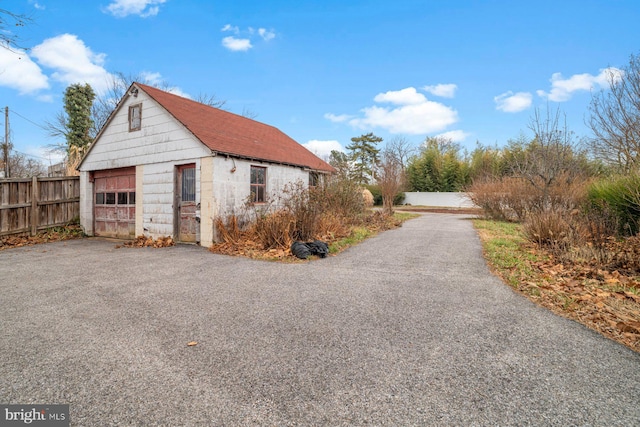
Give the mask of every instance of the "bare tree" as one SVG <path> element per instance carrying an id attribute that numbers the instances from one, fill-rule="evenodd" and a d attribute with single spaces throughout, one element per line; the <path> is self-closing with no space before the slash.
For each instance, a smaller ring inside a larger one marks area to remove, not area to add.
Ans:
<path id="1" fill-rule="evenodd" d="M 589 108 L 590 117 L 587 123 L 594 135 L 591 144 L 593 150 L 596 155 L 607 163 L 618 166 L 625 172 L 640 168 L 640 57 L 632 55 L 628 65 L 620 70 L 610 67 L 608 77 L 609 89 L 601 91 L 593 95 Z"/>
<path id="2" fill-rule="evenodd" d="M 258 117 L 259 114 L 256 112 L 244 106 L 241 115 L 241 116 L 254 120 Z"/>
<path id="3" fill-rule="evenodd" d="M 393 154 L 400 163 L 402 168 L 403 172 L 405 171 L 410 158 L 416 153 L 416 149 L 405 137 L 396 136 L 387 143 L 385 149 L 393 153 Z"/>
<path id="4" fill-rule="evenodd" d="M 551 188 L 562 178 L 570 182 L 583 171 L 578 160 L 579 144 L 575 139 L 573 133 L 567 128 L 566 119 L 559 109 L 553 114 L 548 109 L 543 117 L 537 109 L 529 124 L 529 128 L 534 134 L 534 139 L 525 147 L 521 147 L 522 151 L 511 159 L 511 166 L 515 175 L 524 179 L 541 193 L 542 204 L 541 209 L 546 209 L 549 205 Z"/>
<path id="5" fill-rule="evenodd" d="M 0 47 L 13 51 L 14 49 L 25 50 L 27 49 L 19 45 L 19 37 L 13 30 L 13 28 L 22 27 L 32 22 L 31 18 L 23 14 L 17 14 L 4 9 L 0 9 Z"/>
<path id="6" fill-rule="evenodd" d="M 225 109 L 226 100 L 221 100 L 217 98 L 215 94 L 200 93 L 193 99 L 197 102 L 216 108 L 221 109 Z"/>
<path id="7" fill-rule="evenodd" d="M 9 160 L 11 175 L 14 178 L 29 178 L 35 176 L 46 176 L 46 169 L 43 163 L 36 159 L 14 151 Z"/>
<path id="8" fill-rule="evenodd" d="M 393 214 L 393 205 L 396 194 L 401 191 L 404 185 L 406 176 L 401 158 L 399 157 L 398 152 L 393 150 L 394 146 L 388 146 L 382 152 L 376 165 L 376 179 L 382 195 L 383 203 L 383 211 L 389 215 Z"/>

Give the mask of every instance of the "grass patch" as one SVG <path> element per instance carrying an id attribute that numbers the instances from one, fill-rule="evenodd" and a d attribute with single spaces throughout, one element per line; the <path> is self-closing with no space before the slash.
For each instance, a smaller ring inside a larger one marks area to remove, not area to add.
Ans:
<path id="1" fill-rule="evenodd" d="M 608 269 L 594 261 L 574 263 L 558 258 L 543 248 L 536 246 L 524 238 L 522 227 L 515 223 L 476 219 L 473 223 L 480 237 L 487 262 L 493 272 L 515 289 L 536 303 L 599 332 L 605 336 L 640 352 L 640 282 L 637 277 L 617 270 Z"/>
<path id="2" fill-rule="evenodd" d="M 329 245 L 329 254 L 336 254 L 344 250 L 349 247 L 361 242 L 374 234 L 371 230 L 365 227 L 355 227 L 352 231 L 350 235 L 344 238 L 337 240 Z"/>
<path id="3" fill-rule="evenodd" d="M 507 283 L 516 288 L 521 280 L 531 277 L 533 271 L 530 262 L 541 261 L 544 259 L 529 252 L 525 248 L 526 241 L 522 234 L 522 228 L 519 224 L 507 222 L 476 219 L 473 222 L 481 237 L 485 256 L 490 265 L 496 274 L 503 278 Z"/>
<path id="4" fill-rule="evenodd" d="M 402 222 L 407 221 L 407 220 L 419 217 L 421 215 L 417 214 L 408 212 L 400 212 L 396 211 L 393 215 L 396 219 Z"/>

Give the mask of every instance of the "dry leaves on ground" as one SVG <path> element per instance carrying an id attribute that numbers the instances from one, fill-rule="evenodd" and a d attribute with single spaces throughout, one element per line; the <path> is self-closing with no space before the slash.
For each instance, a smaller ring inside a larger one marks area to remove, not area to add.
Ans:
<path id="1" fill-rule="evenodd" d="M 55 227 L 38 233 L 34 236 L 22 235 L 13 235 L 0 238 L 0 250 L 33 245 L 44 243 L 68 240 L 73 239 L 82 238 L 84 235 L 82 228 L 78 225 L 70 225 L 62 227 Z"/>
<path id="2" fill-rule="evenodd" d="M 578 321 L 610 338 L 622 343 L 635 350 L 640 352 L 640 277 L 633 271 L 604 270 L 587 263 L 579 264 L 556 263 L 551 255 L 544 261 L 531 263 L 536 276 L 519 284 L 519 290 L 523 291 L 532 299 L 560 314 Z"/>
<path id="3" fill-rule="evenodd" d="M 167 247 L 174 246 L 175 243 L 171 236 L 162 236 L 156 239 L 142 235 L 140 235 L 134 240 L 126 242 L 121 245 L 117 245 L 116 248 L 126 247 L 139 248 L 145 247 L 162 248 Z"/>

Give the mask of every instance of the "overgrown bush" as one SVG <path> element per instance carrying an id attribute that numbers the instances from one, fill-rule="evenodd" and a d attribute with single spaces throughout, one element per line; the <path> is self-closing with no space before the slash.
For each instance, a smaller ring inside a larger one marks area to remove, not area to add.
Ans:
<path id="1" fill-rule="evenodd" d="M 278 211 L 267 214 L 257 220 L 251 229 L 253 233 L 261 244 L 263 249 L 284 248 L 289 248 L 295 239 L 292 236 L 296 234 L 295 226 L 296 220 L 293 214 L 285 210 L 278 210 Z"/>
<path id="2" fill-rule="evenodd" d="M 365 208 L 366 207 L 370 207 L 374 206 L 374 202 L 375 200 L 373 195 L 369 189 L 365 188 L 362 191 L 362 195 L 364 199 Z"/>
<path id="3" fill-rule="evenodd" d="M 383 202 L 382 191 L 378 185 L 367 185 L 366 187 L 372 194 L 374 198 L 374 206 L 382 206 Z M 393 205 L 399 205 L 403 204 L 406 196 L 404 192 L 398 192 L 394 197 Z"/>
<path id="4" fill-rule="evenodd" d="M 280 194 L 268 198 L 266 203 L 258 205 L 249 201 L 246 202 L 240 214 L 216 219 L 215 224 L 218 240 L 231 245 L 236 245 L 242 240 L 255 241 L 261 249 L 289 248 L 293 241 L 309 241 L 317 239 L 326 239 L 345 236 L 350 232 L 349 224 L 357 223 L 365 212 L 365 202 L 361 187 L 351 181 L 335 179 L 316 187 L 310 188 L 302 182 L 287 185 Z"/>
<path id="5" fill-rule="evenodd" d="M 545 247 L 554 253 L 559 254 L 565 251 L 578 241 L 580 234 L 576 227 L 576 211 L 570 213 L 564 210 L 548 210 L 546 211 L 540 211 L 529 214 L 523 224 L 523 231 L 526 238 L 541 247 Z"/>
<path id="6" fill-rule="evenodd" d="M 499 178 L 490 178 L 476 181 L 468 189 L 470 198 L 476 206 L 480 207 L 483 211 L 484 216 L 489 219 L 508 221 L 522 221 L 526 218 L 526 214 L 530 209 L 537 204 L 537 199 L 530 189 L 526 182 L 522 179 L 510 177 L 501 177 Z"/>
<path id="7" fill-rule="evenodd" d="M 373 196 L 374 200 L 374 205 L 377 206 L 381 206 L 383 202 L 382 201 L 382 193 L 380 187 L 376 185 L 367 185 L 366 188 L 370 191 Z"/>
<path id="8" fill-rule="evenodd" d="M 640 173 L 636 172 L 628 175 L 616 176 L 599 180 L 592 184 L 588 191 L 588 196 L 591 209 L 607 214 L 607 210 L 614 214 L 618 223 L 618 227 L 617 234 L 626 236 L 635 235 L 640 232 Z"/>
<path id="9" fill-rule="evenodd" d="M 468 189 L 470 199 L 483 210 L 484 216 L 490 219 L 524 222 L 530 214 L 551 211 L 559 212 L 563 211 L 570 212 L 580 207 L 584 200 L 587 180 L 581 179 L 572 179 L 562 176 L 557 179 L 554 184 L 546 189 L 546 195 L 539 186 L 535 186 L 529 181 L 519 177 L 506 176 L 498 178 L 487 178 L 475 181 Z"/>
<path id="10" fill-rule="evenodd" d="M 360 186 L 356 182 L 346 179 L 334 178 L 320 186 L 313 189 L 314 197 L 318 199 L 323 212 L 330 212 L 343 218 L 348 222 L 362 215 L 365 211 L 365 206 Z"/>

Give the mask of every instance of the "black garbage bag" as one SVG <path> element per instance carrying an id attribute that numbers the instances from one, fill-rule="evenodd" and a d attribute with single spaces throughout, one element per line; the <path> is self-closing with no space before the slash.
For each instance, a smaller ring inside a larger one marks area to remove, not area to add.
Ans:
<path id="1" fill-rule="evenodd" d="M 327 255 L 329 251 L 328 244 L 324 242 L 317 240 L 315 241 L 307 244 L 312 255 L 316 255 L 320 257 L 321 258 L 325 258 Z"/>
<path id="2" fill-rule="evenodd" d="M 297 257 L 301 259 L 307 259 L 309 256 L 314 255 L 318 256 L 321 258 L 325 258 L 329 251 L 328 244 L 321 241 L 317 240 L 312 242 L 294 242 L 291 247 L 291 252 Z"/>
<path id="3" fill-rule="evenodd" d="M 305 243 L 296 241 L 292 244 L 291 248 L 291 252 L 298 258 L 303 259 L 307 259 L 310 255 L 311 257 L 311 252 Z"/>

